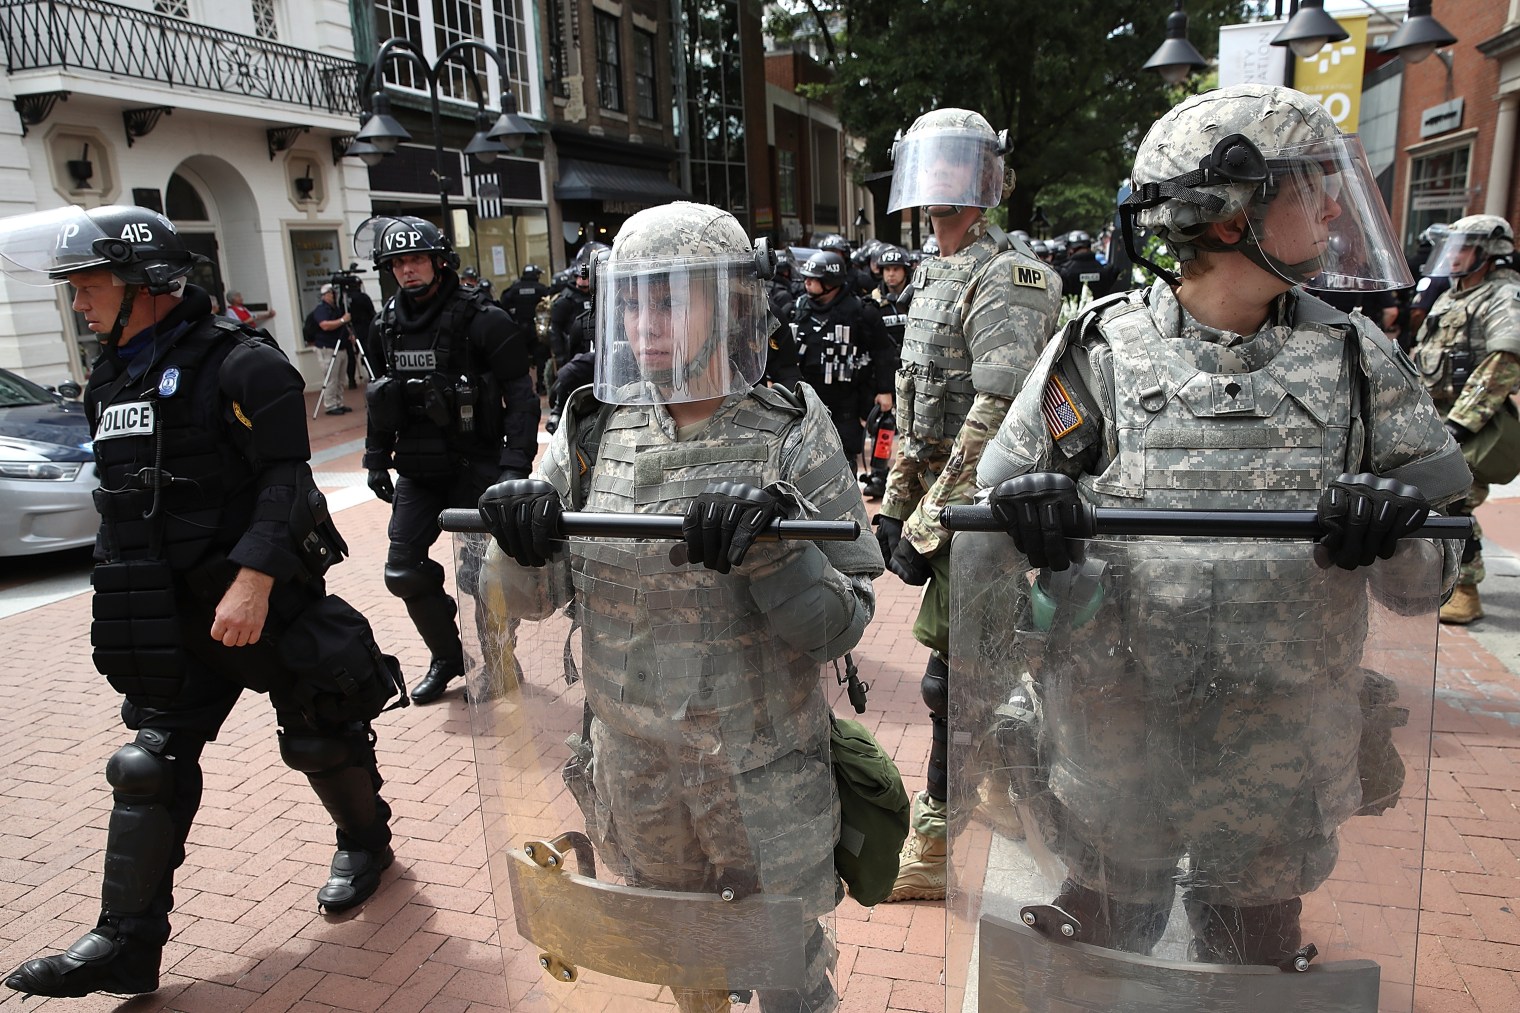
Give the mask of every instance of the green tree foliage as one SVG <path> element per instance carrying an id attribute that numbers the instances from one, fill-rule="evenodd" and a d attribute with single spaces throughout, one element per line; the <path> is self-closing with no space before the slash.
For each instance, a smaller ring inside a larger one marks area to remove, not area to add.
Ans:
<path id="1" fill-rule="evenodd" d="M 889 168 L 892 136 L 923 112 L 941 106 L 959 106 L 982 111 L 996 129 L 1009 128 L 1014 149 L 1008 161 L 1018 177 L 1015 189 L 1004 197 L 1011 226 L 1027 228 L 1034 206 L 1041 205 L 1054 230 L 1100 227 L 1120 181 L 1128 175 L 1134 152 L 1149 125 L 1183 94 L 1164 85 L 1157 73 L 1140 69 L 1163 40 L 1165 19 L 1172 6 L 1160 0 L 1054 0 L 1038 3 L 1009 0 L 788 0 L 787 8 L 802 15 L 789 24 L 804 33 L 809 23 L 831 26 L 837 62 L 834 89 L 845 128 L 868 141 L 865 157 L 872 171 Z M 1214 54 L 1220 25 L 1252 19 L 1260 5 L 1242 0 L 1188 0 L 1189 38 L 1206 57 Z"/>

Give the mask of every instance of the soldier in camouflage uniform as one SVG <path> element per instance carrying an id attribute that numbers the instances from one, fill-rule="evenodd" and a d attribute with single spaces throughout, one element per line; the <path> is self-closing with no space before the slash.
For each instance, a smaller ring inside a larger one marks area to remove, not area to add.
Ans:
<path id="1" fill-rule="evenodd" d="M 1408 275 L 1361 150 L 1312 99 L 1286 88 L 1242 85 L 1193 97 L 1158 120 L 1139 148 L 1126 214 L 1163 239 L 1184 266 L 1181 277 L 1095 303 L 1048 346 L 977 468 L 994 512 L 1042 578 L 1069 568 L 1074 505 L 1209 509 L 1318 510 L 1327 534 L 1315 550 L 1319 571 L 1296 546 L 1267 544 L 1249 560 L 1219 559 L 1212 545 L 1122 542 L 1133 607 L 1129 653 L 1104 650 L 1105 620 L 1080 630 L 1086 673 L 1044 687 L 1039 739 L 1051 810 L 1041 818 L 1068 877 L 1053 902 L 1089 928 L 1100 945 L 1148 953 L 1164 930 L 1179 881 L 1193 932 L 1193 959 L 1216 963 L 1281 964 L 1299 948 L 1301 897 L 1323 883 L 1335 864 L 1337 827 L 1367 803 L 1359 780 L 1358 729 L 1377 723 L 1359 697 L 1388 680 L 1357 668 L 1367 620 L 1366 585 L 1340 572 L 1429 548 L 1396 539 L 1466 491 L 1467 469 L 1407 358 L 1368 320 L 1333 310 L 1298 285 L 1407 284 Z M 1255 601 L 1255 615 L 1210 602 Z M 1141 260 L 1132 228 L 1126 229 L 1130 253 Z"/>
<path id="2" fill-rule="evenodd" d="M 596 382 L 573 397 L 537 478 L 498 484 L 482 498 L 481 508 L 501 548 L 525 566 L 569 565 L 584 639 L 582 674 L 590 711 L 595 793 L 610 810 L 629 885 L 671 890 L 713 890 L 720 876 L 772 893 L 799 896 L 809 924 L 805 979 L 792 991 L 760 993 L 763 1009 L 810 1011 L 835 1009 L 833 941 L 816 921 L 834 909 L 840 885 L 831 861 L 840 826 L 830 758 L 830 714 L 820 684 L 820 665 L 851 650 L 874 611 L 873 577 L 883 570 L 857 487 L 827 409 L 809 387 L 757 387 L 773 322 L 748 238 L 730 213 L 682 201 L 629 217 L 596 273 Z M 672 563 L 668 542 L 555 539 L 560 509 L 629 513 L 684 513 L 689 564 Z M 863 534 L 853 542 L 748 544 L 769 519 L 782 515 L 856 520 Z M 727 1009 L 727 993 L 676 989 L 682 1010 Z"/>
<path id="3" fill-rule="evenodd" d="M 1514 251 L 1514 232 L 1508 222 L 1498 216 L 1478 215 L 1461 219 L 1450 226 L 1444 242 L 1432 250 L 1427 277 L 1452 279 L 1452 284 L 1438 298 L 1424 324 L 1415 355 L 1426 386 L 1453 437 L 1462 445 L 1495 421 L 1499 411 L 1515 412 L 1510 396 L 1520 385 L 1520 276 L 1510 264 Z M 1468 559 L 1463 563 L 1454 594 L 1441 610 L 1441 621 L 1464 625 L 1484 616 L 1477 588 L 1484 575 L 1479 528 L 1475 518 Z M 1476 479 L 1457 512 L 1470 517 L 1488 496 L 1489 484 Z"/>
<path id="4" fill-rule="evenodd" d="M 933 222 L 940 255 L 916 268 L 896 383 L 897 456 L 888 475 L 877 524 L 883 555 L 892 571 L 911 585 L 929 584 L 913 634 L 932 651 L 921 688 L 934 728 L 926 790 L 916 798 L 914 829 L 904 846 L 898 883 L 889 900 L 943 898 L 945 887 L 946 722 L 948 705 L 948 533 L 938 521 L 944 506 L 970 501 L 977 462 L 1049 335 L 1056 330 L 1061 280 L 1024 245 L 988 222 L 984 211 L 999 204 L 1005 189 L 1006 134 L 1001 139 L 978 112 L 947 107 L 920 116 L 894 148 L 895 169 L 888 211 L 924 206 Z"/>

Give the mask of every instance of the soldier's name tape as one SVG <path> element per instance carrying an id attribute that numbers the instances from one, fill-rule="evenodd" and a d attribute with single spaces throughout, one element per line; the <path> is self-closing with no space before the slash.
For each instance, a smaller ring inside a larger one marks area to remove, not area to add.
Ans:
<path id="1" fill-rule="evenodd" d="M 566 512 L 561 515 L 562 531 L 565 536 L 616 538 L 682 539 L 682 514 L 629 514 L 598 512 Z M 758 541 L 799 540 L 822 541 L 852 541 L 859 537 L 860 529 L 858 522 L 847 520 L 800 520 L 776 519 L 757 537 Z M 483 533 L 489 530 L 477 509 L 451 508 L 439 513 L 439 526 L 443 531 L 465 533 Z"/>
<path id="2" fill-rule="evenodd" d="M 1090 536 L 1172 536 L 1199 535 L 1218 538 L 1274 538 L 1314 540 L 1324 533 L 1314 511 L 1176 510 L 1095 507 L 1083 504 L 1086 517 L 1085 530 Z M 987 504 L 959 504 L 943 507 L 939 522 L 950 531 L 1002 531 L 1003 527 Z M 1402 537 L 1465 539 L 1472 535 L 1472 517 L 1448 517 L 1430 516 L 1421 527 Z"/>

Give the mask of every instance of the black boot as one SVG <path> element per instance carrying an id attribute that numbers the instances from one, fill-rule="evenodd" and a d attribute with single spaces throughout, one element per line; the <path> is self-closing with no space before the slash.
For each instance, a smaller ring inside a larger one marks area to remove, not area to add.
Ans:
<path id="1" fill-rule="evenodd" d="M 1253 907 L 1239 907 L 1209 904 L 1185 897 L 1185 906 L 1194 935 L 1190 950 L 1194 960 L 1210 963 L 1281 966 L 1290 967 L 1302 944 L 1300 921 L 1302 902 L 1298 897 L 1284 902 Z"/>
<path id="2" fill-rule="evenodd" d="M 158 988 L 163 943 L 145 943 L 125 934 L 118 934 L 117 927 L 107 924 L 95 928 L 73 943 L 64 953 L 28 960 L 5 978 L 5 986 L 28 995 L 77 998 L 96 992 L 130 995 L 152 992 Z"/>
<path id="3" fill-rule="evenodd" d="M 410 695 L 414 704 L 423 705 L 433 702 L 443 694 L 450 680 L 463 675 L 463 663 L 434 658 L 427 672 L 412 690 Z"/>
<path id="4" fill-rule="evenodd" d="M 341 850 L 336 853 L 330 867 L 330 877 L 326 885 L 319 889 L 317 896 L 318 904 L 329 913 L 337 913 L 357 906 L 374 894 L 381 881 L 381 875 L 394 861 L 394 851 L 386 845 L 381 851 Z"/>
<path id="5" fill-rule="evenodd" d="M 1164 932 L 1170 913 L 1170 905 L 1151 905 L 1120 901 L 1067 879 L 1053 904 L 1074 917 L 1083 927 L 1082 941 L 1101 947 L 1148 955 Z"/>

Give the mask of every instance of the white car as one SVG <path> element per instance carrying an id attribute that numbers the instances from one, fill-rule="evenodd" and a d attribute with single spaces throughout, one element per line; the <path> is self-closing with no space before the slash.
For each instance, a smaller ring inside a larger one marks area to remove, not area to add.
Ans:
<path id="1" fill-rule="evenodd" d="M 64 394 L 77 394 L 77 387 L 66 383 L 62 395 L 0 368 L 0 557 L 37 554 L 93 544 L 100 523 L 92 496 L 99 483 L 84 406 Z"/>

